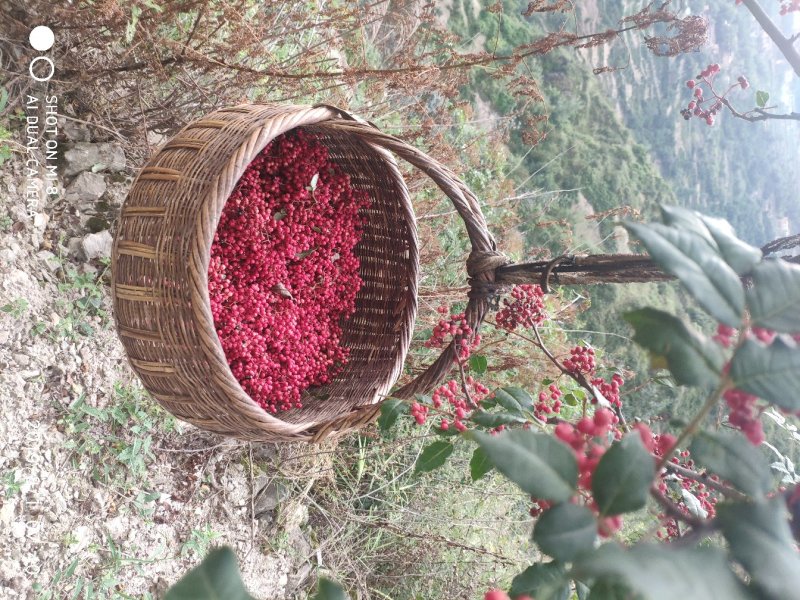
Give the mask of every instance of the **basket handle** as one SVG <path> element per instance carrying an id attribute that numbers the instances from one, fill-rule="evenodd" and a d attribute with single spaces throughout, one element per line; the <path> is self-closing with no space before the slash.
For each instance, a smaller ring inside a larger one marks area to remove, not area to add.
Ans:
<path id="1" fill-rule="evenodd" d="M 358 135 L 366 142 L 390 151 L 428 175 L 449 198 L 464 222 L 471 244 L 471 251 L 466 264 L 469 277 L 470 290 L 464 318 L 476 334 L 489 307 L 489 301 L 496 291 L 495 278 L 496 269 L 511 262 L 506 256 L 497 250 L 497 244 L 490 233 L 476 196 L 453 171 L 414 147 L 395 137 L 382 132 L 376 127 L 336 107 L 326 106 L 342 116 L 342 120 L 330 120 L 325 123 L 326 128 L 334 129 Z M 393 397 L 408 398 L 431 389 L 441 381 L 451 369 L 456 356 L 455 342 L 451 341 L 442 351 L 439 357 L 422 373 L 413 380 L 393 393 Z"/>
<path id="2" fill-rule="evenodd" d="M 471 244 L 471 251 L 466 262 L 470 288 L 464 319 L 476 335 L 490 306 L 490 300 L 502 289 L 521 283 L 540 283 L 547 292 L 551 277 L 560 283 L 593 283 L 647 281 L 672 278 L 657 267 L 647 255 L 632 255 L 561 256 L 552 261 L 521 264 L 512 264 L 508 257 L 498 250 L 496 242 L 489 231 L 477 197 L 453 171 L 418 149 L 391 135 L 382 132 L 375 126 L 337 107 L 323 105 L 339 114 L 343 118 L 326 121 L 326 127 L 358 135 L 367 143 L 389 150 L 429 176 L 449 198 L 464 222 Z M 440 355 L 429 367 L 410 382 L 393 392 L 393 397 L 412 398 L 415 394 L 427 392 L 441 382 L 450 371 L 458 355 L 454 339 L 442 351 Z"/>

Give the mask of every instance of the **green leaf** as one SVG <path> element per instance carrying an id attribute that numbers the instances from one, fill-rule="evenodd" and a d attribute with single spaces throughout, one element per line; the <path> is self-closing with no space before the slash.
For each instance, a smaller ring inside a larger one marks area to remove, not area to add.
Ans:
<path id="1" fill-rule="evenodd" d="M 618 580 L 610 579 L 600 579 L 594 583 L 588 596 L 588 600 L 641 600 L 642 596 L 638 594 L 633 595 L 633 592 Z"/>
<path id="2" fill-rule="evenodd" d="M 739 432 L 700 432 L 693 441 L 690 450 L 692 456 L 695 461 L 730 483 L 739 490 L 751 496 L 761 496 L 770 491 L 773 483 L 767 458 Z"/>
<path id="3" fill-rule="evenodd" d="M 5 110 L 8 103 L 9 95 L 8 90 L 4 87 L 0 87 L 0 114 Z"/>
<path id="4" fill-rule="evenodd" d="M 667 272 L 678 278 L 702 307 L 717 320 L 734 327 L 739 327 L 744 308 L 744 293 L 742 285 L 736 273 L 721 257 L 707 239 L 692 230 L 678 229 L 657 223 L 648 225 L 629 223 L 625 227 L 643 242 L 652 258 Z"/>
<path id="5" fill-rule="evenodd" d="M 633 432 L 611 446 L 602 457 L 592 478 L 592 490 L 601 515 L 615 515 L 640 509 L 646 504 L 650 487 L 655 476 L 655 466 L 653 457 L 646 450 L 638 433 Z"/>
<path id="6" fill-rule="evenodd" d="M 745 567 L 752 577 L 753 584 L 764 592 L 764 597 L 780 599 L 796 598 L 800 587 L 800 557 L 795 549 L 789 524 L 787 507 L 782 497 L 778 496 L 766 502 L 750 503 L 722 504 L 718 506 L 717 518 L 722 526 L 722 532 L 729 544 L 732 556 Z"/>
<path id="7" fill-rule="evenodd" d="M 574 566 L 572 575 L 578 579 L 600 578 L 605 579 L 619 577 L 634 592 L 649 600 L 749 600 L 750 596 L 728 567 L 725 553 L 715 548 L 690 548 L 674 549 L 664 545 L 636 545 L 626 550 L 613 542 L 602 546 L 590 554 L 581 556 Z"/>
<path id="8" fill-rule="evenodd" d="M 746 340 L 735 353 L 731 361 L 730 374 L 735 387 L 755 395 L 769 402 L 793 412 L 800 409 L 800 396 L 797 392 L 800 387 L 800 350 L 795 344 L 791 344 L 778 337 L 769 346 L 765 346 L 751 339 Z"/>
<path id="9" fill-rule="evenodd" d="M 323 577 L 319 578 L 317 592 L 312 600 L 349 600 L 349 597 L 341 586 L 337 583 L 327 578 Z"/>
<path id="10" fill-rule="evenodd" d="M 583 506 L 568 503 L 564 503 L 555 506 L 544 512 L 536 522 L 533 534 L 533 539 L 538 545 L 542 552 L 559 561 L 566 562 L 572 561 L 579 553 L 592 548 L 597 534 L 597 523 L 594 516 L 590 510 Z"/>
<path id="11" fill-rule="evenodd" d="M 144 4 L 148 7 L 154 10 L 159 13 L 162 13 L 164 9 L 153 0 L 144 0 Z"/>
<path id="12" fill-rule="evenodd" d="M 317 248 L 316 247 L 300 252 L 301 253 L 296 254 L 295 259 L 297 260 L 301 260 L 309 256 L 315 252 L 316 252 Z"/>
<path id="13" fill-rule="evenodd" d="M 537 498 L 557 502 L 565 501 L 575 494 L 578 474 L 575 456 L 570 448 L 552 436 L 527 430 L 515 430 L 493 435 L 475 431 L 470 434 L 486 452 L 493 465 L 525 492 Z"/>
<path id="14" fill-rule="evenodd" d="M 495 392 L 496 396 L 499 392 L 501 396 L 497 399 L 499 404 L 511 412 L 517 411 L 522 412 L 524 409 L 533 407 L 533 399 L 527 391 L 519 387 L 511 386 L 506 386 Z M 513 401 L 512 403 L 509 399 L 509 396 Z"/>
<path id="15" fill-rule="evenodd" d="M 703 217 L 699 212 L 683 207 L 667 205 L 660 205 L 660 211 L 664 224 L 674 229 L 688 231 L 701 237 L 712 247 L 716 250 L 718 249 L 710 232 L 703 221 Z"/>
<path id="16" fill-rule="evenodd" d="M 749 273 L 762 257 L 761 250 L 738 239 L 732 227 L 727 221 L 702 215 L 701 218 L 713 237 L 724 260 L 737 274 L 742 275 Z"/>
<path id="17" fill-rule="evenodd" d="M 752 270 L 753 286 L 746 291 L 747 301 L 753 325 L 787 333 L 800 332 L 800 267 L 780 259 L 766 259 Z"/>
<path id="18" fill-rule="evenodd" d="M 531 566 L 513 578 L 510 592 L 511 598 L 526 594 L 538 600 L 568 600 L 570 593 L 568 579 L 563 565 L 557 562 L 538 563 Z"/>
<path id="19" fill-rule="evenodd" d="M 400 416 L 409 412 L 409 405 L 404 401 L 399 399 L 391 398 L 386 400 L 385 400 L 381 406 L 378 422 L 379 427 L 382 431 L 386 431 L 392 427 Z"/>
<path id="20" fill-rule="evenodd" d="M 768 92 L 762 90 L 758 90 L 755 95 L 755 99 L 756 105 L 760 108 L 764 108 L 769 100 L 770 96 Z"/>
<path id="21" fill-rule="evenodd" d="M 200 564 L 185 575 L 173 586 L 166 593 L 164 600 L 255 600 L 247 592 L 241 579 L 235 556 L 229 547 L 213 549 Z"/>
<path id="22" fill-rule="evenodd" d="M 454 449 L 453 445 L 449 442 L 441 440 L 442 441 L 436 441 L 428 445 L 422 452 L 417 459 L 414 470 L 416 474 L 431 471 L 443 465 L 447 459 L 452 453 Z"/>
<path id="23" fill-rule="evenodd" d="M 319 178 L 319 174 L 315 173 L 312 177 L 312 178 L 308 187 L 310 191 L 314 191 L 316 190 Z"/>
<path id="24" fill-rule="evenodd" d="M 563 400 L 566 405 L 574 407 L 578 405 L 579 401 L 575 394 L 570 392 L 563 396 Z"/>
<path id="25" fill-rule="evenodd" d="M 470 470 L 471 478 L 473 482 L 478 480 L 492 470 L 493 466 L 484 449 L 480 446 L 475 448 L 470 461 Z"/>
<path id="26" fill-rule="evenodd" d="M 494 428 L 503 425 L 518 423 L 526 423 L 526 419 L 518 415 L 505 412 L 490 412 L 479 410 L 472 413 L 470 420 L 479 425 L 489 428 Z"/>
<path id="27" fill-rule="evenodd" d="M 579 581 L 575 581 L 575 587 L 576 593 L 578 600 L 588 600 L 591 589 L 585 584 Z"/>
<path id="28" fill-rule="evenodd" d="M 521 417 L 523 413 L 523 407 L 514 395 L 510 394 L 508 390 L 512 388 L 502 388 L 495 390 L 493 399 L 496 405 L 503 407 L 507 411 Z"/>
<path id="29" fill-rule="evenodd" d="M 486 371 L 488 366 L 488 362 L 485 356 L 479 355 L 472 355 L 469 360 L 469 368 L 473 371 L 478 375 L 483 375 Z"/>
<path id="30" fill-rule="evenodd" d="M 649 307 L 626 313 L 623 318 L 635 329 L 634 341 L 650 351 L 653 367 L 668 368 L 677 382 L 682 385 L 713 387 L 717 384 L 725 359 L 721 348 L 709 339 L 692 329 L 680 319 L 665 312 Z"/>
<path id="31" fill-rule="evenodd" d="M 737 274 L 742 275 L 748 273 L 761 259 L 762 251 L 738 239 L 731 225 L 726 220 L 706 216 L 690 209 L 674 206 L 662 206 L 661 211 L 665 223 L 670 226 L 689 229 L 701 236 L 718 251 L 721 256 Z"/>

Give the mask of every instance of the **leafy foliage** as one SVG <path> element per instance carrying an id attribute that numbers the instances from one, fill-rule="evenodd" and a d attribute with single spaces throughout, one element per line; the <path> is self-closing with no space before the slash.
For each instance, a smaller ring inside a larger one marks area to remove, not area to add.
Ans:
<path id="1" fill-rule="evenodd" d="M 650 488 L 655 475 L 653 459 L 643 445 L 638 433 L 633 433 L 625 437 L 622 441 L 614 443 L 601 459 L 592 479 L 592 490 L 601 515 L 615 515 L 636 510 L 645 506 Z"/>
<path id="2" fill-rule="evenodd" d="M 475 439 L 484 450 L 492 464 L 525 492 L 539 498 L 556 501 L 565 501 L 574 494 L 577 482 L 577 467 L 573 453 L 562 443 L 549 436 L 523 430 L 516 430 L 494 436 L 478 432 L 473 433 Z"/>
<path id="3" fill-rule="evenodd" d="M 536 523 L 533 538 L 543 552 L 562 562 L 567 562 L 572 560 L 579 554 L 592 548 L 597 535 L 597 528 L 595 518 L 589 509 L 585 507 L 567 503 L 557 505 L 543 513 Z"/>
<path id="4" fill-rule="evenodd" d="M 415 466 L 415 473 L 422 473 L 431 471 L 443 465 L 447 459 L 452 453 L 454 448 L 451 443 L 444 441 L 434 441 L 424 449 L 417 460 Z"/>
<path id="5" fill-rule="evenodd" d="M 762 497 L 771 490 L 773 482 L 768 462 L 762 453 L 751 445 L 744 436 L 737 432 L 709 432 L 703 431 L 696 436 L 691 446 L 691 454 L 698 463 L 728 481 L 738 489 L 752 497 Z"/>
<path id="6" fill-rule="evenodd" d="M 719 347 L 706 337 L 695 331 L 678 318 L 657 309 L 647 307 L 626 313 L 623 318 L 635 328 L 634 341 L 649 350 L 651 355 L 651 366 L 655 368 L 668 368 L 673 374 L 677 382 L 683 385 L 706 386 L 715 384 L 718 380 L 724 361 L 723 355 Z"/>
<path id="7" fill-rule="evenodd" d="M 537 400 L 521 386 L 504 386 L 477 401 L 468 421 L 474 429 L 463 434 L 478 443 L 470 462 L 470 477 L 476 481 L 493 467 L 531 497 L 536 522 L 532 538 L 541 552 L 555 560 L 533 564 L 511 581 L 511 596 L 525 594 L 538 598 L 568 598 L 573 585 L 579 598 L 709 599 L 718 598 L 787 597 L 799 584 L 780 572 L 799 572 L 783 496 L 774 496 L 775 481 L 770 464 L 756 445 L 762 440 L 759 403 L 772 403 L 786 411 L 797 411 L 800 366 L 793 306 L 797 292 L 795 267 L 763 258 L 759 250 L 737 239 L 729 223 L 675 207 L 663 207 L 664 224 L 628 224 L 628 229 L 645 243 L 654 259 L 668 272 L 672 272 L 720 325 L 713 338 L 664 310 L 646 307 L 625 313 L 625 320 L 634 328 L 634 340 L 652 354 L 654 367 L 667 369 L 675 383 L 701 388 L 706 395 L 690 421 L 681 424 L 680 435 L 654 434 L 645 423 L 628 424 L 623 419 L 618 380 L 597 377 L 596 350 L 577 345 L 564 361 L 547 354 L 574 386 L 544 378 Z M 611 536 L 619 529 L 623 517 L 646 519 L 640 513 L 653 503 L 665 511 L 657 517 L 671 539 L 691 535 L 683 545 L 621 545 L 613 542 L 595 546 L 598 535 Z M 419 459 L 426 465 L 442 464 L 458 439 L 431 443 Z M 706 417 L 715 410 L 722 420 L 726 403 L 729 410 L 727 425 L 740 431 L 716 431 Z M 718 530 L 730 544 L 727 550 L 697 544 Z M 550 419 L 544 408 L 564 397 L 567 408 Z M 733 563 L 743 565 L 750 579 L 741 578 Z M 779 326 L 786 335 L 762 328 L 767 323 Z M 537 346 L 545 348 L 539 331 L 535 331 Z M 452 436 L 445 427 L 438 434 Z"/>

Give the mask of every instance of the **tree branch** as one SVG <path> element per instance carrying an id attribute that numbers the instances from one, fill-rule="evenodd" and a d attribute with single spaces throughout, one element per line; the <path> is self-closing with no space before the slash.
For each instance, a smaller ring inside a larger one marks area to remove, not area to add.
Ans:
<path id="1" fill-rule="evenodd" d="M 742 113 L 736 110 L 727 98 L 723 97 L 717 97 L 734 117 L 745 120 L 749 122 L 755 122 L 771 120 L 791 120 L 800 121 L 800 113 L 796 112 L 781 114 L 770 113 L 765 110 L 760 108 L 756 108 L 746 113 Z M 758 113 L 757 115 L 752 115 L 753 112 Z"/>
<path id="2" fill-rule="evenodd" d="M 743 3 L 751 13 L 762 28 L 772 40 L 791 66 L 799 78 L 800 76 L 800 54 L 793 45 L 795 37 L 787 39 L 761 7 L 756 0 L 743 0 Z"/>

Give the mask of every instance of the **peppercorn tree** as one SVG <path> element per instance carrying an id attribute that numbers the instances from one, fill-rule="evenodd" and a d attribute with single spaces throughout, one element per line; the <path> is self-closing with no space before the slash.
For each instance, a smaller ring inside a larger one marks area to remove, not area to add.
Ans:
<path id="1" fill-rule="evenodd" d="M 677 207 L 662 207 L 663 223 L 625 225 L 664 270 L 678 279 L 703 310 L 718 323 L 716 331 L 699 331 L 691 322 L 647 305 L 621 315 L 630 324 L 634 341 L 649 352 L 654 368 L 668 370 L 673 385 L 698 388 L 706 395 L 693 414 L 676 415 L 672 424 L 644 422 L 631 410 L 622 376 L 596 349 L 581 343 L 559 357 L 546 346 L 539 329 L 549 318 L 543 292 L 538 286 L 519 286 L 501 304 L 493 326 L 529 340 L 552 362 L 560 376 L 542 381 L 539 391 L 509 385 L 490 391 L 478 381 L 486 363 L 473 361 L 477 335 L 463 324 L 461 315 L 443 316 L 428 345 L 438 347 L 454 336 L 461 351 L 454 360 L 453 378 L 430 395 L 419 395 L 409 404 L 396 398 L 385 401 L 379 424 L 385 431 L 408 412 L 419 426 L 429 421 L 438 438 L 422 450 L 414 469 L 421 474 L 445 464 L 457 444 L 475 443 L 469 474 L 475 481 L 495 468 L 530 498 L 534 541 L 544 557 L 513 578 L 508 589 L 487 590 L 486 599 L 577 598 L 729 599 L 794 597 L 800 587 L 800 559 L 796 546 L 800 521 L 800 478 L 779 464 L 771 466 L 761 420 L 767 415 L 775 419 L 800 417 L 800 267 L 792 262 L 762 255 L 761 251 L 737 239 L 729 223 Z M 626 543 L 620 531 L 629 515 L 652 522 L 637 544 Z"/>

